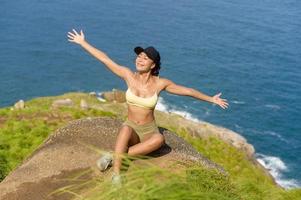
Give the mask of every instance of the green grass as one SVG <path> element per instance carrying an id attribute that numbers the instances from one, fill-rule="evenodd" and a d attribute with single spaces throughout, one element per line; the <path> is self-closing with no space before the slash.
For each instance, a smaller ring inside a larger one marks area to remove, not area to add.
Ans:
<path id="1" fill-rule="evenodd" d="M 208 139 L 198 138 L 193 138 L 186 130 L 183 129 L 175 131 L 175 132 L 189 143 L 202 154 L 214 162 L 223 166 L 225 170 L 229 172 L 231 181 L 240 192 L 242 198 L 250 200 L 265 200 L 296 199 L 301 199 L 301 189 L 293 189 L 287 191 L 275 185 L 270 177 L 266 176 L 262 169 L 253 164 L 251 160 L 247 157 L 245 153 L 232 146 L 213 136 L 206 138 Z M 176 127 L 169 127 L 170 130 L 176 130 Z"/>
<path id="2" fill-rule="evenodd" d="M 10 171 L 14 170 L 18 165 L 36 149 L 38 148 L 49 135 L 51 133 L 60 127 L 65 125 L 70 121 L 90 116 L 91 117 L 103 116 L 112 117 L 117 117 L 112 113 L 94 109 L 82 110 L 79 107 L 80 99 L 84 99 L 90 104 L 99 102 L 95 97 L 91 97 L 86 94 L 69 93 L 62 96 L 54 97 L 42 97 L 31 100 L 25 103 L 26 107 L 22 110 L 11 110 L 10 107 L 0 109 L 0 117 L 6 120 L 0 124 L 0 181 L 4 179 Z M 75 103 L 75 107 L 63 107 L 56 110 L 49 109 L 54 99 L 71 98 Z"/>
<path id="3" fill-rule="evenodd" d="M 214 162 L 224 167 L 228 171 L 231 176 L 227 177 L 214 170 L 209 170 L 197 165 L 185 165 L 188 163 L 179 163 L 184 166 L 175 172 L 170 170 L 176 168 L 171 166 L 171 169 L 157 167 L 152 165 L 145 167 L 130 165 L 136 169 L 122 175 L 125 181 L 124 187 L 117 191 L 111 188 L 110 180 L 95 177 L 87 182 L 80 183 L 62 188 L 55 193 L 71 193 L 77 199 L 146 199 L 215 199 L 224 200 L 228 199 L 267 200 L 296 200 L 301 199 L 301 189 L 293 189 L 287 191 L 274 185 L 272 179 L 264 174 L 264 172 L 258 167 L 241 151 L 214 137 L 210 137 L 206 139 L 200 138 L 194 138 L 184 129 L 179 130 L 175 127 L 163 127 L 172 131 L 180 136 L 192 145 L 195 149 Z M 0 109 L 0 182 L 11 171 L 15 169 L 20 163 L 42 144 L 49 135 L 55 130 L 73 120 L 87 117 L 102 116 L 106 116 L 114 118 L 119 117 L 112 113 L 94 109 L 82 110 L 79 107 L 80 99 L 85 99 L 90 104 L 96 105 L 101 103 L 95 98 L 83 93 L 69 93 L 61 96 L 36 98 L 25 103 L 26 107 L 24 110 L 10 110 L 10 107 Z M 66 107 L 55 110 L 49 109 L 54 99 L 71 98 L 75 103 L 74 107 Z M 76 194 L 76 188 L 91 183 L 95 184 L 90 191 L 83 194 Z"/>
<path id="4" fill-rule="evenodd" d="M 121 188 L 117 188 L 112 185 L 109 177 L 105 179 L 102 177 L 95 177 L 92 179 L 79 184 L 74 184 L 60 188 L 49 195 L 60 195 L 68 193 L 74 195 L 75 199 L 96 200 L 114 200 L 122 200 L 171 199 L 191 199 L 234 200 L 238 200 L 242 199 L 236 187 L 232 184 L 230 179 L 214 169 L 207 169 L 192 163 L 181 163 L 181 161 L 170 163 L 168 167 L 163 168 L 155 165 L 148 161 L 146 156 L 133 157 L 123 154 L 123 165 L 121 174 L 123 182 Z M 77 191 L 84 185 L 95 185 L 81 194 Z M 143 161 L 143 165 L 138 165 L 131 161 L 134 159 L 143 159 L 147 159 Z M 128 172 L 123 172 L 126 165 L 131 166 L 131 170 Z"/>

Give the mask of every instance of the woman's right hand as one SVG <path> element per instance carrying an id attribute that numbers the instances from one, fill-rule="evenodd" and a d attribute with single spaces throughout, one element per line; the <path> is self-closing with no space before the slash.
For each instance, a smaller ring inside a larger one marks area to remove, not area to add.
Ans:
<path id="1" fill-rule="evenodd" d="M 84 34 L 82 30 L 80 30 L 80 34 L 77 33 L 75 29 L 71 29 L 74 31 L 72 32 L 68 32 L 68 33 L 67 37 L 71 39 L 68 39 L 68 41 L 73 42 L 78 44 L 82 44 L 85 40 L 85 38 Z"/>

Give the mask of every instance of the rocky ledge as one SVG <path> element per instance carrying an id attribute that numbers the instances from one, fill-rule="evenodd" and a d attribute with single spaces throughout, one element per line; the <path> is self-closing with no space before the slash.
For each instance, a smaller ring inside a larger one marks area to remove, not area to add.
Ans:
<path id="1" fill-rule="evenodd" d="M 112 168 L 105 172 L 100 172 L 96 166 L 96 161 L 100 156 L 102 151 L 113 151 L 119 128 L 122 122 L 121 120 L 102 117 L 75 120 L 71 122 L 66 126 L 58 129 L 52 134 L 48 138 L 41 146 L 16 169 L 9 174 L 0 184 L 0 200 L 11 200 L 20 199 L 25 200 L 56 199 L 71 199 L 72 195 L 67 194 L 58 196 L 48 194 L 57 189 L 69 185 L 73 183 L 69 177 L 87 170 L 88 172 L 83 179 L 87 180 L 99 176 L 109 177 Z M 208 168 L 215 169 L 227 176 L 229 174 L 219 165 L 211 161 L 196 151 L 191 145 L 175 134 L 165 129 L 160 127 L 160 131 L 165 137 L 165 144 L 159 149 L 147 155 L 146 161 L 161 167 L 169 167 L 168 163 L 174 163 L 178 162 L 189 163 L 196 163 Z M 144 160 L 137 159 L 133 161 L 138 163 Z M 130 165 L 127 170 L 132 170 Z"/>

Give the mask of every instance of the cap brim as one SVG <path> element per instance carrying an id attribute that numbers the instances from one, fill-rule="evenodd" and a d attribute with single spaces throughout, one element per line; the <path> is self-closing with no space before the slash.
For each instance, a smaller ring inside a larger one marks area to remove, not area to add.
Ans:
<path id="1" fill-rule="evenodd" d="M 138 46 L 134 48 L 134 51 L 137 55 L 144 51 L 144 49 L 142 47 Z"/>

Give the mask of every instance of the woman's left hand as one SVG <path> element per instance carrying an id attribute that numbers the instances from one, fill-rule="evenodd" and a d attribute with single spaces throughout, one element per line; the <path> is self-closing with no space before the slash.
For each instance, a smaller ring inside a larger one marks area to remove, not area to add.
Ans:
<path id="1" fill-rule="evenodd" d="M 226 99 L 221 99 L 219 96 L 223 93 L 219 93 L 217 94 L 212 97 L 213 101 L 213 103 L 217 104 L 223 108 L 223 109 L 228 108 L 226 107 L 230 104 L 228 104 Z"/>
<path id="2" fill-rule="evenodd" d="M 67 35 L 69 39 L 68 40 L 68 41 L 73 42 L 78 44 L 82 44 L 85 40 L 85 36 L 82 30 L 80 30 L 80 34 L 78 33 L 77 32 L 74 28 L 73 30 L 72 28 L 73 32 L 68 32 L 68 35 Z"/>

